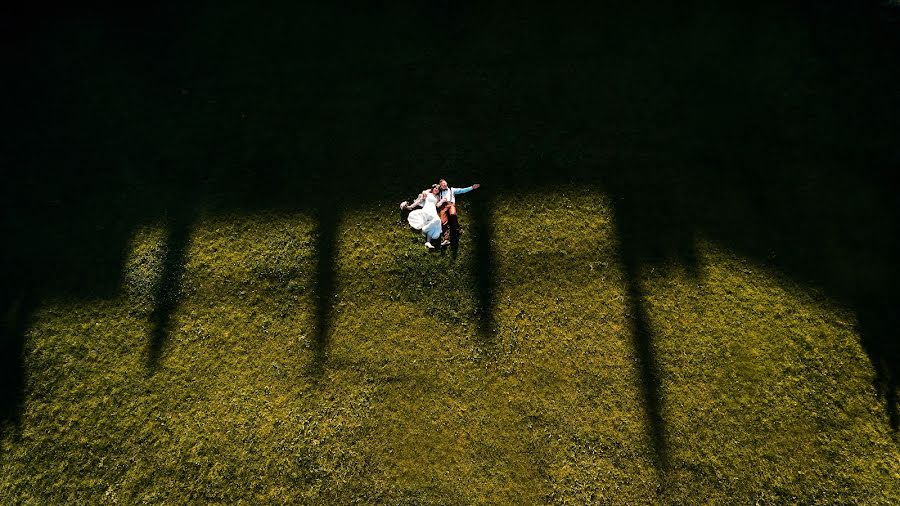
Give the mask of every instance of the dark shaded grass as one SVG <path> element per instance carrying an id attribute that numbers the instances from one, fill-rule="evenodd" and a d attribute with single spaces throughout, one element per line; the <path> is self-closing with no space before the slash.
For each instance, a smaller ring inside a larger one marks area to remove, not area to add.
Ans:
<path id="1" fill-rule="evenodd" d="M 315 279 L 315 326 L 312 339 L 313 359 L 310 373 L 316 377 L 320 377 L 324 368 L 327 355 L 335 293 L 335 286 L 337 246 L 337 233 L 340 208 L 325 209 L 321 209 L 317 217 L 316 245 L 317 259 Z"/>
<path id="2" fill-rule="evenodd" d="M 152 325 L 147 367 L 152 373 L 156 370 L 168 336 L 171 331 L 171 316 L 177 307 L 181 293 L 181 285 L 189 244 L 192 221 L 188 216 L 177 216 L 169 220 L 166 225 L 165 250 L 162 262 L 162 269 L 153 299 L 154 303 L 154 309 L 150 317 Z"/>
<path id="3" fill-rule="evenodd" d="M 473 198 L 469 209 L 471 214 L 468 218 L 473 224 L 472 230 L 474 246 L 474 264 L 473 268 L 478 304 L 478 310 L 477 314 L 479 334 L 482 341 L 480 345 L 488 352 L 493 346 L 497 323 L 494 315 L 496 268 L 491 246 L 493 238 L 489 201 L 482 194 Z"/>

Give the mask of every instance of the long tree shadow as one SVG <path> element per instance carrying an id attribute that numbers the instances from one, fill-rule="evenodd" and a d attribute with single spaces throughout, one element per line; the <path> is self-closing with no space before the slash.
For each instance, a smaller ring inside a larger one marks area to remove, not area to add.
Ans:
<path id="1" fill-rule="evenodd" d="M 177 309 L 182 293 L 182 278 L 185 271 L 191 231 L 193 222 L 190 213 L 180 212 L 168 220 L 166 227 L 166 236 L 164 244 L 164 254 L 160 276 L 157 283 L 153 299 L 155 305 L 150 317 L 152 327 L 150 337 L 147 362 L 149 371 L 153 373 L 157 370 L 161 356 L 172 331 L 172 314 Z"/>
<path id="2" fill-rule="evenodd" d="M 24 360 L 24 338 L 32 312 L 35 308 L 36 299 L 27 292 L 21 292 L 12 291 L 6 293 L 2 305 L 4 316 L 0 333 L 0 436 L 6 427 L 14 430 L 19 426 L 21 411 L 24 400 L 25 379 Z"/>
<path id="3" fill-rule="evenodd" d="M 657 187 L 655 181 L 644 179 L 648 171 L 625 170 L 609 182 L 607 190 L 612 196 L 612 210 L 619 243 L 619 259 L 625 273 L 628 318 L 631 324 L 632 343 L 639 365 L 639 375 L 643 396 L 648 435 L 653 447 L 657 465 L 666 471 L 669 461 L 660 370 L 654 347 L 654 332 L 644 301 L 642 270 L 675 263 L 686 268 L 687 272 L 697 277 L 699 270 L 698 259 L 691 224 L 680 210 L 684 204 L 677 196 L 687 194 L 668 185 L 663 188 Z"/>
<path id="4" fill-rule="evenodd" d="M 878 297 L 877 300 L 859 301 L 857 305 L 859 328 L 867 354 L 873 359 L 873 364 L 876 374 L 874 380 L 877 391 L 885 400 L 889 421 L 895 432 L 900 426 L 900 408 L 898 408 L 898 392 L 900 388 L 900 349 L 897 333 L 900 326 L 897 314 L 900 307 L 896 300 Z"/>
<path id="5" fill-rule="evenodd" d="M 314 309 L 314 326 L 312 334 L 311 347 L 313 354 L 309 372 L 315 378 L 320 378 L 324 372 L 332 329 L 336 291 L 336 275 L 337 235 L 341 211 L 339 208 L 328 207 L 323 204 L 318 208 L 316 218 L 316 238 L 315 247 L 316 255 Z"/>
<path id="6" fill-rule="evenodd" d="M 653 333 L 643 301 L 639 269 L 635 261 L 629 259 L 626 253 L 622 257 L 626 275 L 629 319 L 632 325 L 632 341 L 639 363 L 639 374 L 644 402 L 645 417 L 647 421 L 648 433 L 654 452 L 657 465 L 663 469 L 668 469 L 668 453 L 661 395 L 661 382 L 657 360 L 653 350 Z"/>
<path id="7" fill-rule="evenodd" d="M 496 277 L 496 266 L 492 250 L 493 232 L 489 195 L 474 195 L 469 206 L 472 233 L 474 244 L 473 272 L 477 302 L 478 334 L 481 340 L 480 345 L 487 349 L 491 349 L 495 344 L 495 339 L 497 324 L 495 317 Z"/>

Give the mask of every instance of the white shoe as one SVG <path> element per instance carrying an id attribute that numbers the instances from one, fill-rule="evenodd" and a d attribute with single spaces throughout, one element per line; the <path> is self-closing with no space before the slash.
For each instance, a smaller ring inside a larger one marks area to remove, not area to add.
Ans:
<path id="1" fill-rule="evenodd" d="M 400 209 L 405 209 L 408 205 L 408 201 L 404 201 L 400 203 Z"/>
<path id="2" fill-rule="evenodd" d="M 433 250 L 434 248 L 430 241 L 426 241 L 425 243 L 425 247 L 430 250 Z"/>
<path id="3" fill-rule="evenodd" d="M 444 247 L 448 246 L 452 243 L 448 240 L 445 240 L 441 242 L 441 246 Z"/>

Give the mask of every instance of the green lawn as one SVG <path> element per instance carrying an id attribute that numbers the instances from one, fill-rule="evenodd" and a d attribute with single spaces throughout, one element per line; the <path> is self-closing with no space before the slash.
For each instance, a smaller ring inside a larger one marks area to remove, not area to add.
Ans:
<path id="1" fill-rule="evenodd" d="M 177 303 L 155 372 L 147 365 L 155 289 L 165 254 L 162 228 L 149 226 L 134 235 L 120 291 L 104 300 L 46 301 L 35 313 L 25 341 L 26 397 L 19 427 L 2 439 L 0 496 L 14 503 L 268 502 L 428 504 L 525 503 L 836 503 L 896 504 L 900 499 L 900 447 L 872 383 L 874 371 L 861 346 L 852 312 L 707 238 L 697 237 L 698 265 L 692 272 L 673 262 L 641 271 L 644 310 L 657 372 L 663 453 L 656 452 L 633 334 L 634 321 L 608 198 L 595 190 L 565 186 L 553 192 L 493 196 L 493 326 L 480 326 L 475 236 L 468 226 L 458 257 L 426 253 L 415 234 L 396 224 L 393 202 L 347 212 L 340 218 L 333 306 L 325 353 L 315 354 L 315 223 L 308 215 L 265 213 L 202 216 L 192 229 Z"/>
<path id="2" fill-rule="evenodd" d="M 896 9 L 874 1 L 651 2 L 615 1 L 537 6 L 455 2 L 275 3 L 267 8 L 235 1 L 61 9 L 24 6 L 2 24 L 4 135 L 0 136 L 0 238 L 0 504 L 194 503 L 425 504 L 900 504 L 900 296 L 900 208 L 897 197 L 900 32 Z M 464 232 L 458 254 L 428 254 L 416 235 L 397 222 L 397 202 L 440 177 L 483 188 L 460 197 Z"/>

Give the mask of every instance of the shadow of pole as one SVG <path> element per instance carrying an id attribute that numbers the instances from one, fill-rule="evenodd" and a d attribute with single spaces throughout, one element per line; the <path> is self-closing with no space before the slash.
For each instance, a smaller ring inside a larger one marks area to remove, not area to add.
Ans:
<path id="1" fill-rule="evenodd" d="M 336 208 L 329 208 L 323 205 L 318 208 L 315 251 L 317 255 L 315 281 L 314 286 L 315 320 L 311 345 L 313 352 L 313 358 L 310 369 L 310 373 L 317 378 L 323 374 L 328 351 L 333 313 L 333 308 L 336 291 L 336 272 L 337 232 L 341 211 Z"/>
<path id="2" fill-rule="evenodd" d="M 482 347 L 493 348 L 497 326 L 494 313 L 494 304 L 496 289 L 496 268 L 492 249 L 493 231 L 490 204 L 486 195 L 478 195 L 471 199 L 470 210 L 475 249 L 474 254 L 474 273 L 477 297 L 478 332 Z"/>
<path id="3" fill-rule="evenodd" d="M 869 356 L 875 371 L 874 386 L 879 395 L 884 398 L 890 427 L 896 432 L 900 423 L 900 408 L 898 408 L 898 389 L 900 389 L 900 379 L 897 374 L 900 369 L 900 344 L 897 339 L 897 314 L 894 310 L 897 306 L 885 297 L 877 300 L 864 301 L 858 305 L 857 314 L 862 345 Z"/>
<path id="4" fill-rule="evenodd" d="M 25 389 L 24 348 L 25 335 L 31 315 L 36 307 L 36 299 L 27 292 L 4 300 L 3 309 L 2 335 L 0 335 L 0 431 L 10 427 L 15 429 L 20 421 Z"/>
<path id="5" fill-rule="evenodd" d="M 182 288 L 181 279 L 184 272 L 192 221 L 188 214 L 182 214 L 168 220 L 162 271 L 156 287 L 154 296 L 155 308 L 150 317 L 152 326 L 147 364 L 149 370 L 151 374 L 155 373 L 159 365 L 161 355 L 171 332 L 171 317 L 179 302 Z"/>
<path id="6" fill-rule="evenodd" d="M 643 291 L 641 285 L 640 263 L 636 244 L 633 238 L 629 237 L 629 227 L 625 225 L 625 212 L 619 207 L 615 207 L 615 220 L 620 240 L 620 259 L 624 269 L 627 295 L 627 309 L 632 325 L 632 342 L 639 362 L 641 387 L 644 399 L 645 415 L 647 421 L 649 437 L 653 446 L 657 466 L 664 471 L 668 468 L 668 454 L 660 391 L 660 377 L 658 365 L 652 347 L 653 333 L 643 300 Z"/>
<path id="7" fill-rule="evenodd" d="M 642 293 L 637 265 L 633 262 L 626 262 L 626 275 L 628 287 L 628 307 L 632 317 L 632 332 L 633 344 L 639 360 L 641 384 L 644 397 L 645 413 L 648 423 L 649 434 L 654 448 L 654 452 L 658 463 L 662 469 L 666 469 L 668 464 L 667 447 L 660 395 L 660 383 L 658 367 L 652 349 L 652 342 L 653 336 L 648 317 L 642 301 Z"/>

